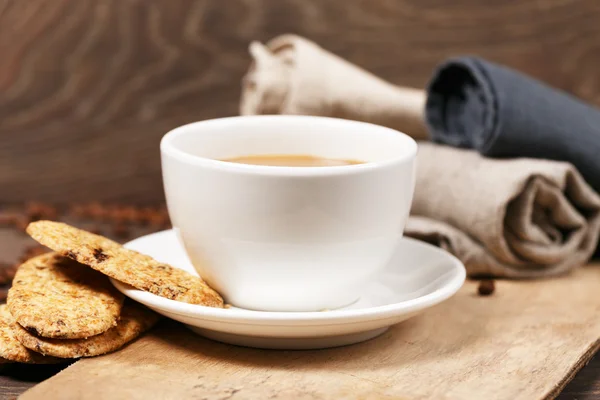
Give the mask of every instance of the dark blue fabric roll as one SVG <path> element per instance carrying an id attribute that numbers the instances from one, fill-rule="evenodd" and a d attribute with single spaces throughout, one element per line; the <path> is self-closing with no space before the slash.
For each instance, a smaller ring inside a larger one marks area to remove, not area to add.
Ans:
<path id="1" fill-rule="evenodd" d="M 426 121 L 433 141 L 459 147 L 475 149 L 483 155 L 491 157 L 530 157 L 566 161 L 572 163 L 595 190 L 600 192 L 600 110 L 566 93 L 551 87 L 514 70 L 475 57 L 462 57 L 448 60 L 437 69 L 428 87 L 428 97 L 426 105 Z"/>

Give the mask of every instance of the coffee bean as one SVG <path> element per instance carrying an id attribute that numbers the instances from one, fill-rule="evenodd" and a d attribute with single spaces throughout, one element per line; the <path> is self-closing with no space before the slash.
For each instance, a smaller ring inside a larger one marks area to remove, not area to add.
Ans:
<path id="1" fill-rule="evenodd" d="M 478 294 L 481 296 L 488 296 L 493 294 L 495 290 L 495 281 L 490 279 L 485 279 L 480 281 L 478 288 Z"/>

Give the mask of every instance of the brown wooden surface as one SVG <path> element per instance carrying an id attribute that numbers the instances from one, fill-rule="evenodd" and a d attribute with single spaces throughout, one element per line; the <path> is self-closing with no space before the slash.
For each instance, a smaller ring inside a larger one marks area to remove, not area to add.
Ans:
<path id="1" fill-rule="evenodd" d="M 600 105 L 600 23 L 600 2 L 593 0 L 545 0 L 541 1 L 501 0 L 349 0 L 345 1 L 293 0 L 207 0 L 201 1 L 163 0 L 0 0 L 0 203 L 37 199 L 64 202 L 79 200 L 112 200 L 120 202 L 153 203 L 163 200 L 157 142 L 166 131 L 181 124 L 202 119 L 236 114 L 241 78 L 248 65 L 247 44 L 252 40 L 267 40 L 279 34 L 293 31 L 397 84 L 423 87 L 435 65 L 446 57 L 459 54 L 476 54 L 514 67 Z M 600 357 L 593 359 L 562 392 L 561 399 L 600 399 Z M 9 399 L 34 383 L 25 382 L 32 369 L 26 368 L 19 373 L 0 377 L 0 397 Z"/>
<path id="2" fill-rule="evenodd" d="M 201 338 L 173 321 L 164 320 L 150 332 L 124 348 L 105 356 L 78 361 L 58 377 L 33 388 L 25 399 L 63 400 L 74 399 L 187 399 L 200 398 L 208 400 L 243 399 L 431 399 L 541 400 L 554 397 L 600 345 L 597 294 L 600 277 L 599 264 L 577 270 L 568 276 L 542 281 L 497 281 L 494 295 L 483 297 L 476 295 L 478 282 L 469 281 L 450 299 L 392 328 L 377 338 L 363 343 L 340 348 L 300 351 L 268 351 L 231 346 Z"/>
<path id="3" fill-rule="evenodd" d="M 158 145 L 160 137 L 171 128 L 191 121 L 237 114 L 240 80 L 248 65 L 247 45 L 252 39 L 267 40 L 281 33 L 292 32 L 304 35 L 336 53 L 395 83 L 420 87 L 426 83 L 434 66 L 446 57 L 459 54 L 475 54 L 513 66 L 600 105 L 600 78 L 597 72 L 600 61 L 600 3 L 596 0 L 554 0 L 532 1 L 510 0 L 375 0 L 322 1 L 318 0 L 145 0 L 5 0 L 0 3 L 0 188 L 0 203 L 38 198 L 51 201 L 104 200 L 155 202 L 162 199 Z"/>
<path id="4" fill-rule="evenodd" d="M 6 400 L 14 398 L 29 388 L 34 386 L 36 383 L 49 377 L 54 373 L 59 371 L 62 367 L 50 366 L 38 367 L 22 366 L 17 368 L 19 370 L 8 375 L 0 375 L 0 400 Z M 587 366 L 583 368 L 567 386 L 557 398 L 559 400 L 594 400 L 600 398 L 600 357 L 596 356 Z"/>
<path id="5" fill-rule="evenodd" d="M 4 375 L 0 375 L 0 400 L 6 400 L 14 398 L 39 382 L 49 377 L 54 373 L 58 372 L 63 367 L 51 366 L 18 366 L 15 371 L 9 372 L 9 366 L 4 366 Z M 574 378 L 566 387 L 557 398 L 559 400 L 593 400 L 600 399 L 600 356 L 596 355 Z"/>
<path id="6" fill-rule="evenodd" d="M 62 369 L 65 366 L 32 366 L 12 364 L 0 366 L 0 400 L 12 398 Z M 575 399 L 584 400 L 600 399 L 600 355 L 597 355 L 588 365 L 583 367 L 561 393 L 558 398 L 562 400 Z M 25 234 L 19 232 L 12 228 L 0 228 L 0 262 L 11 263 L 15 261 L 26 247 L 36 243 Z M 118 240 L 128 240 L 124 238 L 116 238 L 107 225 L 79 219 L 71 219 L 64 217 L 65 221 L 90 229 L 94 227 L 100 227 L 102 233 Z M 129 238 L 136 237 L 154 230 L 152 227 L 133 227 L 129 231 Z M 503 287 L 498 283 L 498 293 L 503 293 Z"/>

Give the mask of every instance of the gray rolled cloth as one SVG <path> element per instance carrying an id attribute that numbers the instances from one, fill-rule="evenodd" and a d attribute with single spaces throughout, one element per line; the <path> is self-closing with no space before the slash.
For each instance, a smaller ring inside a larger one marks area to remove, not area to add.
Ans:
<path id="1" fill-rule="evenodd" d="M 600 110 L 595 108 L 568 94 L 509 68 L 474 57 L 462 57 L 447 60 L 435 72 L 429 84 L 425 113 L 426 122 L 433 141 L 458 147 L 471 148 L 486 156 L 493 157 L 524 157 L 566 161 L 572 163 L 595 190 L 600 192 Z"/>

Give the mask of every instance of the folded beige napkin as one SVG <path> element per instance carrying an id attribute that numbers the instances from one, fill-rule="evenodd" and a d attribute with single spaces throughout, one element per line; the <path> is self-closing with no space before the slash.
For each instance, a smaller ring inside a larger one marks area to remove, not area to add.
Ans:
<path id="1" fill-rule="evenodd" d="M 402 131 L 417 139 L 428 138 L 423 116 L 426 95 L 420 90 L 396 86 L 391 84 L 323 49 L 314 43 L 303 38 L 293 35 L 284 35 L 276 38 L 265 45 L 254 41 L 250 46 L 250 51 L 253 61 L 248 72 L 244 78 L 240 111 L 242 115 L 267 114 L 294 114 L 328 116 L 358 120 L 375 123 Z"/>
<path id="2" fill-rule="evenodd" d="M 563 273 L 588 261 L 596 246 L 600 229 L 600 198 L 584 181 L 569 163 L 528 159 L 496 160 L 483 158 L 475 152 L 421 142 L 418 158 L 418 175 L 415 197 L 405 235 L 428 241 L 444 248 L 459 257 L 466 264 L 469 275 L 491 275 L 499 277 L 537 277 Z M 391 85 L 298 36 L 284 35 L 274 39 L 265 46 L 255 42 L 249 47 L 253 61 L 244 80 L 240 109 L 242 114 L 311 114 L 367 121 L 391 127 L 410 134 L 417 139 L 426 138 L 423 116 L 424 91 Z"/>
<path id="3" fill-rule="evenodd" d="M 507 159 L 503 160 L 486 158 L 471 150 L 464 150 L 431 143 L 420 143 L 417 164 L 417 181 L 410 219 L 405 234 L 439 245 L 459 257 L 465 264 L 470 275 L 489 275 L 505 277 L 536 277 L 563 273 L 588 261 L 596 247 L 600 230 L 600 198 L 582 178 L 572 165 L 567 163 L 535 159 Z"/>

